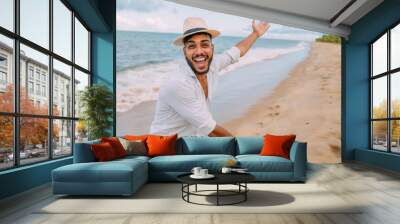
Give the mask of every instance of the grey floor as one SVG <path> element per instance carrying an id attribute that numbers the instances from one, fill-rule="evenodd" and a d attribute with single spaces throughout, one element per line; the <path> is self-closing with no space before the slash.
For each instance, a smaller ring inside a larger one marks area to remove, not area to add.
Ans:
<path id="1" fill-rule="evenodd" d="M 176 224 L 185 223 L 213 224 L 226 223 L 233 224 L 244 223 L 248 224 L 263 223 L 341 223 L 377 223 L 381 224 L 400 223 L 400 174 L 356 163 L 327 165 L 311 164 L 308 174 L 308 183 L 318 183 L 347 201 L 362 201 L 366 204 L 361 213 L 351 214 L 237 214 L 124 214 L 37 214 L 33 213 L 37 208 L 56 199 L 51 193 L 50 185 L 40 187 L 31 191 L 0 201 L 0 223 L 26 223 L 30 224 L 71 223 L 91 223 L 124 224 L 134 223 L 143 224 Z"/>

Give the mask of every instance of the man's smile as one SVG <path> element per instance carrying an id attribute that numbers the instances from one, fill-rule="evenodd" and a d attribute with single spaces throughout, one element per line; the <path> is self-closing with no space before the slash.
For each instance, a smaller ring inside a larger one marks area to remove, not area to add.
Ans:
<path id="1" fill-rule="evenodd" d="M 192 58 L 192 60 L 197 68 L 202 69 L 207 66 L 208 66 L 207 62 L 208 60 L 208 56 L 200 55 L 202 56 L 197 56 Z"/>

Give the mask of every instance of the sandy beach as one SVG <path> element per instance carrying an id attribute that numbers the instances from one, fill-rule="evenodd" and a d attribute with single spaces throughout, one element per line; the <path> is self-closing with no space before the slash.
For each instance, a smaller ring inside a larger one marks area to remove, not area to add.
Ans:
<path id="1" fill-rule="evenodd" d="M 340 153 L 341 142 L 340 141 L 341 105 L 340 84 L 341 86 L 340 71 L 340 44 L 320 43 L 317 42 L 312 45 L 310 53 L 306 59 L 300 63 L 290 72 L 289 77 L 281 82 L 271 93 L 249 109 L 247 113 L 242 117 L 228 122 L 223 125 L 235 135 L 240 136 L 263 135 L 266 133 L 277 134 L 287 134 L 292 133 L 297 135 L 297 140 L 308 142 L 308 161 L 315 163 L 337 163 L 341 162 Z"/>

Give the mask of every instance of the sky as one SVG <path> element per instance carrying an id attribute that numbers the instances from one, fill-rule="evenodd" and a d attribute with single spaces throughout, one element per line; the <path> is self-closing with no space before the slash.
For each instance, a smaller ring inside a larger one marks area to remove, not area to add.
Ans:
<path id="1" fill-rule="evenodd" d="M 220 13 L 187 6 L 162 0 L 117 0 L 117 30 L 159 32 L 181 33 L 184 19 L 188 17 L 201 17 L 207 22 L 208 26 L 221 31 L 222 35 L 233 36 L 247 36 L 252 30 L 251 25 L 252 19 Z M 286 39 L 307 40 L 313 40 L 317 37 L 322 35 L 321 33 L 313 32 L 281 25 L 277 24 L 271 24 L 271 27 L 264 36 L 266 38 Z"/>

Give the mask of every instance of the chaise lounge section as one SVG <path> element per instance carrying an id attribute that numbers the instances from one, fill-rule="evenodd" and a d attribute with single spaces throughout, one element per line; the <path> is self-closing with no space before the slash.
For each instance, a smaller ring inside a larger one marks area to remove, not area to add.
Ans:
<path id="1" fill-rule="evenodd" d="M 307 158 L 307 143 L 296 142 L 291 146 L 290 159 L 274 156 L 259 156 L 260 151 L 263 146 L 263 136 L 254 137 L 184 137 L 177 140 L 176 147 L 177 155 L 159 156 L 153 158 L 145 156 L 128 156 L 121 159 L 104 162 L 97 162 L 91 150 L 91 144 L 99 143 L 99 141 L 92 141 L 75 144 L 74 163 L 69 165 L 58 168 L 52 171 L 53 183 L 53 194 L 80 195 L 132 195 L 142 186 L 149 181 L 155 182 L 170 181 L 176 181 L 176 177 L 181 174 L 190 172 L 192 168 L 198 166 L 206 168 L 213 172 L 217 172 L 231 160 L 236 160 L 241 167 L 246 169 L 256 177 L 256 181 L 263 182 L 275 182 L 279 181 L 290 182 L 304 182 L 306 178 Z"/>

